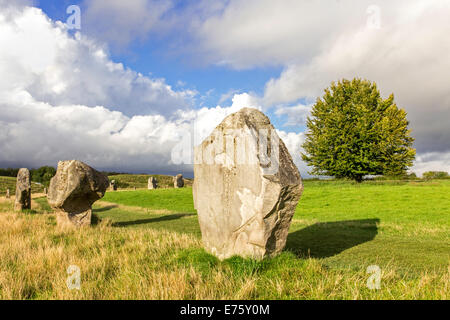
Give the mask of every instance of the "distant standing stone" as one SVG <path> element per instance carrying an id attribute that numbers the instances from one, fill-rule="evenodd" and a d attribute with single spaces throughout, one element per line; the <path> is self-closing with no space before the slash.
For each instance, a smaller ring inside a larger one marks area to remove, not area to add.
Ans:
<path id="1" fill-rule="evenodd" d="M 117 184 L 115 180 L 112 180 L 110 183 L 110 190 L 113 191 L 117 191 Z"/>
<path id="2" fill-rule="evenodd" d="M 181 174 L 176 175 L 173 179 L 174 183 L 174 188 L 180 188 L 184 187 L 184 182 L 183 175 Z"/>
<path id="3" fill-rule="evenodd" d="M 150 177 L 148 180 L 148 188 L 149 190 L 153 189 L 157 189 L 158 185 L 157 187 L 157 179 L 154 177 Z"/>
<path id="4" fill-rule="evenodd" d="M 47 195 L 48 191 L 47 192 L 47 188 L 44 188 L 44 194 Z"/>
<path id="5" fill-rule="evenodd" d="M 69 161 L 59 161 L 56 175 L 51 179 L 47 198 L 50 205 L 56 211 L 57 221 L 58 224 L 69 224 L 77 226 L 85 226 L 91 224 L 92 208 L 93 203 L 103 197 L 109 185 L 108 177 L 80 161 L 74 160 Z"/>
<path id="6" fill-rule="evenodd" d="M 7 189 L 6 192 L 6 199 L 10 199 L 10 189 Z"/>
<path id="7" fill-rule="evenodd" d="M 194 179 L 193 191 L 194 197 L 194 205 L 197 210 L 203 243 L 207 250 L 222 260 L 235 255 L 260 259 L 280 253 L 285 246 L 290 224 L 303 189 L 301 176 L 286 147 L 267 116 L 255 109 L 245 108 L 226 117 L 202 143 L 195 148 Z"/>
<path id="8" fill-rule="evenodd" d="M 31 178 L 29 170 L 25 168 L 19 170 L 17 177 L 15 197 L 15 202 L 14 207 L 15 211 L 19 211 L 29 209 L 31 209 Z"/>

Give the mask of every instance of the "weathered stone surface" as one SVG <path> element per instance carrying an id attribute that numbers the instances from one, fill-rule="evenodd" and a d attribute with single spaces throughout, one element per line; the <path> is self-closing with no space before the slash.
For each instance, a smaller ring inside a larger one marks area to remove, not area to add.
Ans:
<path id="1" fill-rule="evenodd" d="M 29 170 L 25 168 L 19 170 L 17 177 L 16 186 L 15 199 L 14 210 L 19 211 L 29 209 L 31 209 L 31 178 Z"/>
<path id="2" fill-rule="evenodd" d="M 269 119 L 261 112 L 255 109 L 244 108 L 226 118 L 201 145 L 195 147 L 194 180 L 193 190 L 194 196 L 194 204 L 197 211 L 204 245 L 207 250 L 222 259 L 237 255 L 259 259 L 268 256 L 273 256 L 281 252 L 285 245 L 291 221 L 303 189 L 301 177 L 286 147 L 277 134 Z"/>
<path id="3" fill-rule="evenodd" d="M 174 188 L 180 188 L 184 187 L 184 182 L 183 175 L 181 174 L 179 174 L 174 177 L 173 178 L 174 184 Z"/>
<path id="4" fill-rule="evenodd" d="M 10 189 L 7 189 L 6 192 L 6 199 L 10 199 Z"/>
<path id="5" fill-rule="evenodd" d="M 157 179 L 154 177 L 150 177 L 148 180 L 148 188 L 149 190 L 153 189 L 157 189 L 158 185 L 157 187 Z"/>
<path id="6" fill-rule="evenodd" d="M 104 196 L 105 192 L 109 185 L 108 177 L 85 164 L 76 160 L 70 161 L 62 161 L 58 163 L 58 167 L 56 175 L 51 179 L 47 197 L 50 206 L 56 210 L 58 224 L 71 224 L 77 226 L 91 225 L 92 204 Z"/>
<path id="7" fill-rule="evenodd" d="M 117 191 L 117 184 L 115 180 L 111 180 L 113 181 L 110 181 L 110 190 L 113 191 Z"/>

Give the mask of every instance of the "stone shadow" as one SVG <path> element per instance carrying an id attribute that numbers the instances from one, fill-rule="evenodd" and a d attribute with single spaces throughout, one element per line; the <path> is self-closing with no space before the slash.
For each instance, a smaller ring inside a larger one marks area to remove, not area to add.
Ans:
<path id="1" fill-rule="evenodd" d="M 378 232 L 377 224 L 381 221 L 378 219 L 363 219 L 361 220 L 350 220 L 330 222 L 320 222 L 315 224 L 291 233 L 288 236 L 285 250 L 293 252 L 299 257 L 303 258 L 307 257 L 320 258 L 330 257 L 338 254 L 345 250 L 366 242 L 373 240 Z"/>
<path id="2" fill-rule="evenodd" d="M 108 211 L 112 209 L 118 208 L 118 205 L 109 205 L 102 207 L 91 210 L 94 212 L 92 213 L 96 213 Z"/>
<path id="3" fill-rule="evenodd" d="M 132 221 L 128 221 L 114 222 L 111 226 L 118 227 L 125 227 L 133 225 L 137 225 L 154 223 L 158 222 L 167 221 L 178 219 L 179 219 L 186 216 L 191 216 L 196 215 L 193 213 L 179 213 L 175 214 L 171 214 L 154 218 L 145 219 L 141 219 Z"/>

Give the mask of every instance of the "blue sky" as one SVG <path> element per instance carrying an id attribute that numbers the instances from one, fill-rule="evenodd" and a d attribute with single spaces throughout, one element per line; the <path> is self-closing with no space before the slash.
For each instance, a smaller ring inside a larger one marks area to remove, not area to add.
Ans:
<path id="1" fill-rule="evenodd" d="M 197 90 L 201 96 L 208 97 L 205 101 L 199 102 L 212 107 L 218 104 L 222 96 L 230 92 L 253 92 L 257 94 L 263 93 L 265 83 L 272 78 L 277 78 L 283 69 L 282 65 L 276 66 L 269 66 L 239 70 L 228 66 L 210 65 L 205 65 L 171 52 L 170 45 L 177 40 L 169 36 L 161 39 L 154 39 L 150 37 L 144 40 L 140 39 L 134 40 L 128 47 L 121 50 L 110 50 L 112 60 L 122 63 L 126 66 L 143 74 L 159 78 L 165 78 L 167 82 L 173 86 L 183 85 L 189 88 Z M 68 16 L 65 9 L 70 5 L 77 4 L 83 11 L 85 7 L 82 1 L 65 0 L 61 1 L 41 0 L 36 3 L 51 19 L 65 22 Z M 179 2 L 176 7 L 183 7 Z M 178 8 L 175 12 L 182 9 Z M 229 102 L 229 100 L 221 102 Z"/>
<path id="2" fill-rule="evenodd" d="M 217 105 L 230 104 L 234 93 L 250 92 L 259 95 L 263 94 L 265 84 L 271 79 L 279 77 L 283 69 L 282 64 L 239 69 L 228 66 L 213 64 L 205 64 L 191 57 L 185 57 L 181 54 L 177 54 L 172 47 L 178 40 L 174 35 L 170 34 L 162 38 L 149 36 L 144 39 L 135 39 L 125 48 L 110 48 L 109 53 L 113 61 L 120 62 L 127 67 L 150 77 L 164 78 L 168 84 L 176 88 L 186 88 L 198 91 L 195 107 L 213 107 Z M 69 16 L 66 12 L 67 7 L 71 5 L 79 5 L 82 12 L 86 9 L 86 2 L 69 0 L 56 1 L 46 0 L 35 1 L 35 6 L 41 8 L 52 20 L 65 22 Z M 293 125 L 285 126 L 288 120 L 286 115 L 275 115 L 271 109 L 267 111 L 276 128 L 287 129 L 294 132 L 301 132 L 305 129 L 304 125 Z M 175 14 L 188 6 L 189 1 L 177 1 L 173 10 Z M 301 98 L 299 102 L 306 103 Z"/>
<path id="3" fill-rule="evenodd" d="M 420 173 L 426 170 L 450 170 L 450 98 L 449 94 L 450 42 L 447 32 L 450 28 L 450 3 L 445 0 L 390 1 L 352 0 L 345 1 L 269 0 L 204 0 L 192 1 L 170 0 L 64 0 L 60 1 L 0 0 L 0 72 L 10 76 L 0 81 L 0 148 L 0 166 L 25 166 L 56 165 L 57 160 L 77 158 L 99 168 L 123 171 L 152 172 L 192 171 L 192 167 L 179 165 L 172 161 L 173 148 L 194 126 L 203 138 L 227 115 L 244 107 L 257 107 L 268 115 L 285 143 L 303 175 L 309 170 L 299 157 L 311 105 L 331 82 L 346 78 L 362 77 L 376 82 L 384 97 L 394 92 L 397 104 L 407 111 L 418 157 L 412 170 Z M 66 10 L 69 5 L 80 5 L 81 30 L 68 30 L 64 24 L 68 17 Z"/>

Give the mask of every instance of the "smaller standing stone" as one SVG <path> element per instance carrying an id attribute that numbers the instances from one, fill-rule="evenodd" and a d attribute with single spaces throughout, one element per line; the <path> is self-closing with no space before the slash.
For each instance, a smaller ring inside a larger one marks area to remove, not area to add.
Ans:
<path id="1" fill-rule="evenodd" d="M 7 189 L 6 192 L 6 199 L 10 199 L 10 189 Z"/>
<path id="2" fill-rule="evenodd" d="M 136 187 L 135 186 L 133 187 L 134 191 L 136 191 Z"/>
<path id="3" fill-rule="evenodd" d="M 113 191 L 117 191 L 117 184 L 115 180 L 112 180 L 110 183 L 110 190 Z"/>
<path id="4" fill-rule="evenodd" d="M 149 190 L 156 189 L 158 187 L 157 184 L 157 179 L 154 177 L 150 177 L 148 180 L 148 188 Z"/>
<path id="5" fill-rule="evenodd" d="M 181 174 L 176 175 L 173 179 L 174 183 L 174 188 L 180 188 L 184 187 L 184 182 L 183 175 Z"/>
<path id="6" fill-rule="evenodd" d="M 47 195 L 48 191 L 47 192 L 47 188 L 44 188 L 44 194 Z"/>
<path id="7" fill-rule="evenodd" d="M 29 170 L 25 168 L 21 168 L 18 173 L 17 177 L 16 188 L 15 198 L 14 211 L 20 211 L 28 209 L 31 209 L 31 178 Z"/>
<path id="8" fill-rule="evenodd" d="M 75 226 L 86 226 L 91 224 L 92 208 L 92 204 L 103 197 L 107 189 L 110 184 L 107 176 L 102 173 L 79 161 L 74 160 L 70 161 L 59 161 L 56 175 L 51 179 L 47 198 L 49 204 L 55 211 L 58 225 L 71 224 Z"/>

